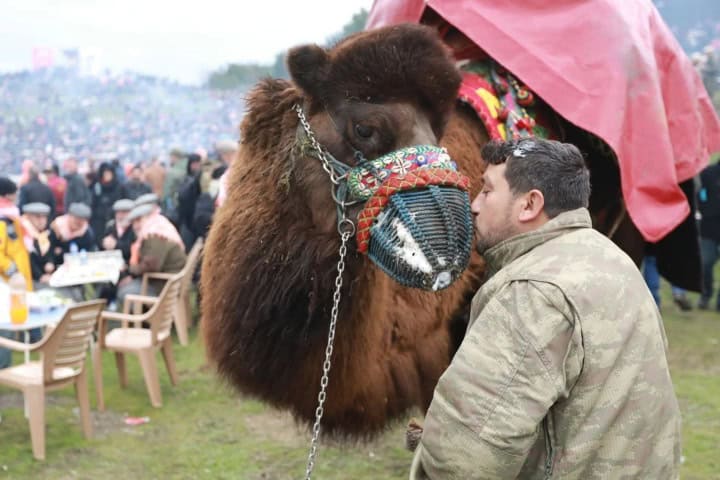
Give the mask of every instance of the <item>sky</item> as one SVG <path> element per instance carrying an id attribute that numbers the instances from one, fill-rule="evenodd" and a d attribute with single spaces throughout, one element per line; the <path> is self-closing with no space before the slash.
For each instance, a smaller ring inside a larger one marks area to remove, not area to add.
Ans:
<path id="1" fill-rule="evenodd" d="M 202 82 L 210 72 L 230 62 L 250 62 L 273 63 L 276 54 L 290 47 L 306 43 L 321 43 L 338 31 L 362 8 L 370 9 L 373 0 L 262 0 L 258 1 L 202 0 L 0 0 L 0 73 L 31 68 L 33 48 L 65 49 L 80 48 L 93 53 L 98 66 L 116 71 L 131 70 L 175 79 L 184 83 L 196 84 Z"/>

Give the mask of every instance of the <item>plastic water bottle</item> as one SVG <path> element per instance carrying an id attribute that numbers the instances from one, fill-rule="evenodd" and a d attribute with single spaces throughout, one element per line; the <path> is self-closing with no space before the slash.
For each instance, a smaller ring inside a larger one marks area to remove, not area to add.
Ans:
<path id="1" fill-rule="evenodd" d="M 73 257 L 77 257 L 77 255 L 79 251 L 78 245 L 74 242 L 71 242 L 70 245 L 69 250 L 70 248 L 70 253 Z"/>
<path id="2" fill-rule="evenodd" d="M 69 248 L 69 255 L 66 263 L 68 267 L 72 267 L 76 266 L 79 262 L 78 255 L 79 250 L 78 246 L 75 242 L 71 242 Z"/>
<path id="3" fill-rule="evenodd" d="M 87 256 L 87 252 L 84 248 L 80 250 L 79 254 L 80 264 L 83 265 L 87 264 L 88 254 Z"/>

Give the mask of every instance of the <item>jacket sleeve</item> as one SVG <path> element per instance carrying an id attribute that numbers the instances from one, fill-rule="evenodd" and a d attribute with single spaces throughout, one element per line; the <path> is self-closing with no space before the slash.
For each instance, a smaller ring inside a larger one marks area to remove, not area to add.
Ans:
<path id="1" fill-rule="evenodd" d="M 517 477 L 531 449 L 542 433 L 541 425 L 552 405 L 560 398 L 567 395 L 579 374 L 582 362 L 578 339 L 580 334 L 575 328 L 574 315 L 562 292 L 555 286 L 542 282 L 516 281 L 506 285 L 490 300 L 470 327 L 462 344 L 437 386 L 427 414 L 421 443 L 416 452 L 411 479 L 513 479 Z"/>

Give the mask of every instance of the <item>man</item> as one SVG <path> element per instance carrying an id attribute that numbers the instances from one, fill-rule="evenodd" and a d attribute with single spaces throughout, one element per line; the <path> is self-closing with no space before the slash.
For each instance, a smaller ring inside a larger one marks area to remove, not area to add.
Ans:
<path id="1" fill-rule="evenodd" d="M 609 240 L 593 229 L 587 208 L 590 190 L 589 174 L 579 151 L 574 146 L 540 139 L 525 139 L 514 142 L 489 144 L 482 151 L 487 164 L 482 190 L 472 203 L 478 251 L 485 256 L 488 279 L 473 299 L 470 320 L 463 342 L 438 384 L 426 417 L 423 434 L 413 462 L 410 479 L 642 479 L 677 479 L 680 459 L 680 415 L 667 364 L 662 319 L 642 277 L 632 260 Z"/>
<path id="2" fill-rule="evenodd" d="M 91 190 L 92 204 L 92 214 L 90 220 L 90 224 L 94 233 L 96 234 L 98 242 L 98 247 L 100 247 L 101 236 L 104 232 L 107 224 L 113 217 L 113 212 L 112 208 L 116 201 L 127 197 L 123 186 L 118 179 L 116 175 L 116 170 L 111 163 L 103 162 L 99 167 L 96 180 L 93 184 Z"/>
<path id="3" fill-rule="evenodd" d="M 166 172 L 164 167 L 160 163 L 158 159 L 154 158 L 149 166 L 145 170 L 145 179 L 151 187 L 153 193 L 159 196 L 158 197 L 162 196 Z"/>
<path id="4" fill-rule="evenodd" d="M 131 168 L 129 179 L 124 185 L 125 194 L 127 199 L 134 200 L 144 194 L 151 193 L 152 189 L 150 185 L 143 181 L 143 171 L 140 164 L 136 164 Z"/>
<path id="5" fill-rule="evenodd" d="M 59 175 L 59 170 L 57 165 L 53 164 L 49 164 L 44 168 L 44 173 L 46 176 L 46 182 L 53 194 L 55 201 L 55 215 L 61 215 L 65 213 L 65 205 L 64 201 L 67 188 L 67 181 Z"/>
<path id="6" fill-rule="evenodd" d="M 90 207 L 82 203 L 74 203 L 69 206 L 67 214 L 56 218 L 50 225 L 50 239 L 56 266 L 62 265 L 64 258 L 64 254 L 71 252 L 74 243 L 78 250 L 95 251 L 97 247 L 94 233 L 89 224 L 91 213 Z"/>
<path id="7" fill-rule="evenodd" d="M 102 248 L 105 250 L 121 250 L 126 263 L 130 261 L 130 250 L 131 246 L 136 239 L 134 232 L 128 219 L 128 215 L 134 207 L 134 202 L 129 199 L 122 199 L 115 202 L 113 206 L 114 215 L 114 219 L 109 221 L 104 232 L 102 240 Z"/>
<path id="8" fill-rule="evenodd" d="M 41 181 L 37 170 L 33 169 L 29 171 L 29 181 L 20 188 L 18 204 L 22 212 L 24 205 L 31 203 L 43 203 L 50 206 L 51 210 L 50 216 L 54 215 L 55 209 L 55 197 L 50 187 Z"/>
<path id="9" fill-rule="evenodd" d="M 698 195 L 698 206 L 701 217 L 700 222 L 700 232 L 703 279 L 703 290 L 697 308 L 704 310 L 708 309 L 714 293 L 714 277 L 713 272 L 718 259 L 720 244 L 720 163 L 716 163 L 704 169 L 699 176 L 701 185 Z M 720 312 L 720 293 L 718 293 L 714 306 L 716 310 Z"/>
<path id="10" fill-rule="evenodd" d="M 64 161 L 63 166 L 67 188 L 64 200 L 64 204 L 67 208 L 74 203 L 82 203 L 88 206 L 92 205 L 92 200 L 90 192 L 82 176 L 78 175 L 78 169 L 77 160 L 74 158 L 69 158 Z"/>
<path id="11" fill-rule="evenodd" d="M 175 273 L 181 271 L 185 264 L 186 256 L 183 243 L 178 232 L 169 220 L 157 212 L 155 206 L 151 204 L 144 204 L 133 208 L 128 217 L 137 238 L 131 248 L 131 255 L 128 270 L 129 276 L 120 281 L 118 285 L 117 299 L 119 308 L 123 306 L 124 299 L 127 294 L 140 294 L 143 274 L 149 272 Z M 153 295 L 159 294 L 163 283 L 150 282 L 146 294 Z"/>
<path id="12" fill-rule="evenodd" d="M 17 195 L 17 185 L 7 177 L 0 177 L 0 281 L 8 283 L 12 277 L 18 275 L 24 278 L 28 290 L 32 290 L 32 277 L 28 251 L 25 244 L 24 234 L 19 211 L 15 203 Z M 0 369 L 11 366 L 11 351 L 0 347 Z M 0 330 L 0 336 L 7 338 L 14 338 L 14 333 L 6 330 Z"/>
<path id="13" fill-rule="evenodd" d="M 165 216 L 169 218 L 175 225 L 179 225 L 178 212 L 177 213 L 178 203 L 178 194 L 183 181 L 186 176 L 187 164 L 187 157 L 180 149 L 173 149 L 170 154 L 170 167 L 166 173 L 163 191 L 163 202 Z"/>
<path id="14" fill-rule="evenodd" d="M 48 285 L 51 274 L 56 270 L 50 239 L 50 232 L 48 229 L 48 219 L 51 211 L 48 205 L 41 203 L 26 204 L 23 210 L 22 220 L 27 239 L 26 244 L 30 253 L 30 262 L 32 273 L 32 279 L 37 284 Z"/>
<path id="15" fill-rule="evenodd" d="M 235 160 L 236 159 L 239 148 L 238 142 L 230 140 L 225 139 L 217 142 L 215 147 L 219 157 L 221 161 L 225 166 L 230 167 Z"/>

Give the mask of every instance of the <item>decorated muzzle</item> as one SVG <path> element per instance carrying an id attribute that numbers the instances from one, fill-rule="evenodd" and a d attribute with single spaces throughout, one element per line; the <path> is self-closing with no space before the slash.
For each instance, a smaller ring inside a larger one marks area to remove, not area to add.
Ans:
<path id="1" fill-rule="evenodd" d="M 319 144 L 300 105 L 294 107 L 300 121 L 298 128 L 298 147 L 302 153 L 317 157 L 330 177 L 332 195 L 338 210 L 338 229 L 344 245 L 351 232 L 355 232 L 359 252 L 367 254 L 372 261 L 393 279 L 405 286 L 435 291 L 447 288 L 463 273 L 469 262 L 473 231 L 470 210 L 469 179 L 460 173 L 444 148 L 427 145 L 407 147 L 389 153 L 373 160 L 366 160 L 360 152 L 355 153 L 357 165 L 352 167 L 336 159 Z M 356 224 L 346 216 L 346 206 L 365 203 Z"/>
<path id="2" fill-rule="evenodd" d="M 463 273 L 469 262 L 473 231 L 470 210 L 469 179 L 460 173 L 444 148 L 421 145 L 398 150 L 351 168 L 347 176 L 348 198 L 367 202 L 358 217 L 356 238 L 359 252 L 367 254 L 370 259 L 393 279 L 406 286 L 435 291 L 446 288 Z"/>

